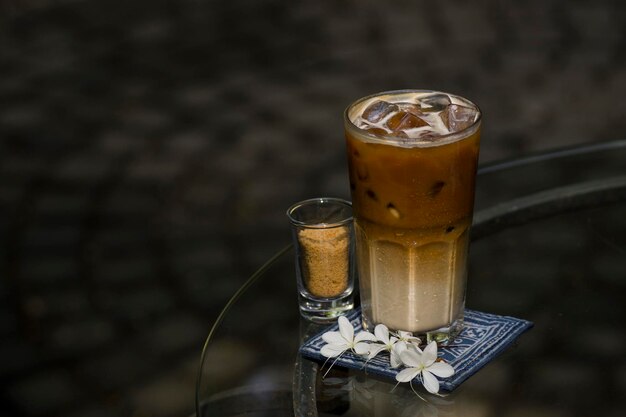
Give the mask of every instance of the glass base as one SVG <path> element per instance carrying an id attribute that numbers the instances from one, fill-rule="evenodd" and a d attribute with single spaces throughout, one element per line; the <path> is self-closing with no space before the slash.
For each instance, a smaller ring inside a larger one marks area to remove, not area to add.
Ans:
<path id="1" fill-rule="evenodd" d="M 353 294 L 351 293 L 336 299 L 320 300 L 314 300 L 304 297 L 301 293 L 299 297 L 300 314 L 306 319 L 316 323 L 325 323 L 336 320 L 340 316 L 344 315 L 354 308 Z"/>
<path id="2" fill-rule="evenodd" d="M 464 326 L 464 319 L 462 314 L 461 317 L 455 321 L 449 326 L 444 327 L 435 330 L 429 331 L 425 333 L 426 341 L 428 343 L 432 341 L 436 341 L 438 345 L 445 346 L 453 343 L 455 339 L 459 334 L 462 330 Z"/>
<path id="3" fill-rule="evenodd" d="M 459 317 L 449 325 L 437 329 L 420 332 L 413 332 L 414 336 L 419 337 L 423 342 L 428 343 L 435 340 L 439 346 L 445 346 L 453 343 L 455 339 L 463 329 L 464 325 L 464 315 L 462 312 Z M 362 319 L 363 329 L 373 332 L 376 324 L 379 323 L 373 323 L 370 319 L 363 315 Z M 395 332 L 403 329 L 390 329 L 391 332 Z"/>

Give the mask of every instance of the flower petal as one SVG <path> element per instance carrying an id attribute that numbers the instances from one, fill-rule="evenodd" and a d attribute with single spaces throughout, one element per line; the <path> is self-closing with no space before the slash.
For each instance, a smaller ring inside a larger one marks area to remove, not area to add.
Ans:
<path id="1" fill-rule="evenodd" d="M 408 349 L 412 350 L 416 352 L 421 356 L 423 353 L 422 349 L 418 348 L 420 347 L 412 343 L 407 343 L 406 345 Z"/>
<path id="2" fill-rule="evenodd" d="M 366 355 L 369 353 L 370 349 L 370 344 L 366 343 L 356 343 L 353 348 L 354 352 L 359 355 Z"/>
<path id="3" fill-rule="evenodd" d="M 331 344 L 327 344 L 320 349 L 320 353 L 325 357 L 331 358 L 339 356 L 342 353 L 346 350 L 344 347 L 339 347 L 341 346 Z"/>
<path id="4" fill-rule="evenodd" d="M 437 376 L 444 378 L 452 376 L 455 372 L 454 368 L 450 365 L 444 362 L 436 362 L 429 366 L 427 370 Z"/>
<path id="5" fill-rule="evenodd" d="M 386 345 L 380 344 L 370 344 L 369 347 L 368 360 L 371 360 L 381 352 L 386 349 Z"/>
<path id="6" fill-rule="evenodd" d="M 427 367 L 434 363 L 437 358 L 437 344 L 435 341 L 431 341 L 426 347 L 423 351 L 422 360 L 423 364 Z"/>
<path id="7" fill-rule="evenodd" d="M 396 344 L 395 342 L 393 349 L 397 351 L 398 354 L 403 351 L 408 349 L 409 344 L 401 340 L 399 340 Z"/>
<path id="8" fill-rule="evenodd" d="M 390 354 L 390 367 L 393 368 L 397 368 L 401 366 L 403 364 L 398 354 L 394 353 L 393 349 L 392 352 Z"/>
<path id="9" fill-rule="evenodd" d="M 422 365 L 421 355 L 413 349 L 408 349 L 400 352 L 400 358 L 402 362 L 406 365 L 410 367 L 418 367 Z"/>
<path id="10" fill-rule="evenodd" d="M 374 333 L 378 340 L 386 344 L 389 342 L 389 331 L 387 327 L 383 324 L 380 324 L 375 327 Z"/>
<path id="11" fill-rule="evenodd" d="M 427 370 L 423 370 L 422 373 L 423 384 L 427 391 L 431 393 L 438 393 L 439 389 L 439 382 L 436 377 Z"/>
<path id="12" fill-rule="evenodd" d="M 322 339 L 327 343 L 332 344 L 345 344 L 346 342 L 343 338 L 340 333 L 336 331 L 331 331 L 333 332 L 327 332 L 322 335 Z"/>
<path id="13" fill-rule="evenodd" d="M 396 375 L 396 380 L 399 382 L 408 382 L 412 380 L 421 372 L 419 369 L 415 368 L 406 368 L 402 370 Z"/>
<path id="14" fill-rule="evenodd" d="M 421 339 L 412 335 L 414 334 L 410 332 L 400 331 L 398 333 L 400 340 L 410 343 L 416 343 L 414 344 L 418 345 L 421 343 Z"/>
<path id="15" fill-rule="evenodd" d="M 396 368 L 402 365 L 402 361 L 400 357 L 401 352 L 406 350 L 407 348 L 405 342 L 400 341 L 394 345 L 390 353 L 390 364 L 392 368 Z"/>
<path id="16" fill-rule="evenodd" d="M 365 331 L 361 331 L 355 336 L 354 341 L 356 343 L 364 341 L 370 341 L 374 342 L 378 340 L 376 338 L 372 333 Z"/>
<path id="17" fill-rule="evenodd" d="M 342 337 L 347 341 L 351 342 L 353 341 L 354 333 L 354 329 L 352 325 L 346 317 L 342 316 L 340 316 L 338 320 L 339 327 L 339 331 Z"/>
<path id="18" fill-rule="evenodd" d="M 419 338 L 414 336 L 412 332 L 402 331 L 398 331 L 398 335 L 402 340 L 406 341 L 419 340 Z"/>

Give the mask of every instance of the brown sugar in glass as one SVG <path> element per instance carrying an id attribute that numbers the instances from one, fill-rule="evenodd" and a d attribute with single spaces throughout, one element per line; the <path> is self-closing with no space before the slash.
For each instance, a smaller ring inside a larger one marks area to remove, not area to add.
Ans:
<path id="1" fill-rule="evenodd" d="M 301 228 L 297 233 L 301 250 L 304 286 L 311 295 L 323 298 L 336 297 L 345 292 L 349 284 L 349 261 L 351 237 L 349 228 L 345 225 L 331 228 Z"/>
<path id="2" fill-rule="evenodd" d="M 345 130 L 356 235 L 356 260 L 360 283 L 364 327 L 371 329 L 380 322 L 391 329 L 415 332 L 444 341 L 462 329 L 466 282 L 469 233 L 472 219 L 476 170 L 479 148 L 481 114 L 477 106 L 458 96 L 432 91 L 404 90 L 377 94 L 358 100 L 347 109 L 345 115 Z"/>
<path id="3" fill-rule="evenodd" d="M 291 224 L 295 253 L 297 285 L 300 311 L 303 317 L 316 322 L 323 322 L 333 320 L 349 311 L 353 308 L 354 263 L 354 248 L 352 208 L 350 202 L 341 199 L 324 197 L 306 200 L 295 204 L 288 209 L 287 214 Z"/>

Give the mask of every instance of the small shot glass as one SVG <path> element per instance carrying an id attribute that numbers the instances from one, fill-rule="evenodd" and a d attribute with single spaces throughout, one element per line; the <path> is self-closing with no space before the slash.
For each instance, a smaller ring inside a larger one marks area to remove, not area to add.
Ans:
<path id="1" fill-rule="evenodd" d="M 354 239 L 351 202 L 336 198 L 315 198 L 296 203 L 287 210 L 287 215 L 291 223 L 295 252 L 295 262 L 300 312 L 303 317 L 314 322 L 322 323 L 333 320 L 354 308 L 353 298 L 354 280 Z"/>

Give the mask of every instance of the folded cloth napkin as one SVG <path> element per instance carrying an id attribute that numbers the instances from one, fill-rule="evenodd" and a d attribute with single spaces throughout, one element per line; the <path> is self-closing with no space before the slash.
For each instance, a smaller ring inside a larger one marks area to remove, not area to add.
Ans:
<path id="1" fill-rule="evenodd" d="M 440 388 L 447 391 L 452 391 L 467 379 L 504 351 L 508 347 L 524 332 L 533 326 L 532 322 L 512 317 L 492 314 L 465 309 L 465 327 L 449 346 L 439 346 L 438 350 L 439 356 L 453 367 L 456 372 L 453 376 L 440 380 Z M 340 366 L 364 371 L 394 380 L 396 375 L 400 369 L 394 369 L 389 366 L 389 357 L 385 354 L 380 354 L 365 365 L 365 360 L 351 352 L 345 352 L 336 362 L 334 366 Z M 328 331 L 338 331 L 338 325 L 334 324 L 322 332 L 311 338 L 301 346 L 300 351 L 304 357 L 318 361 L 326 361 L 327 358 L 320 354 L 320 348 L 326 344 L 322 339 L 322 334 Z M 355 334 L 362 330 L 361 315 L 360 309 L 356 309 L 346 316 L 355 328 Z"/>

